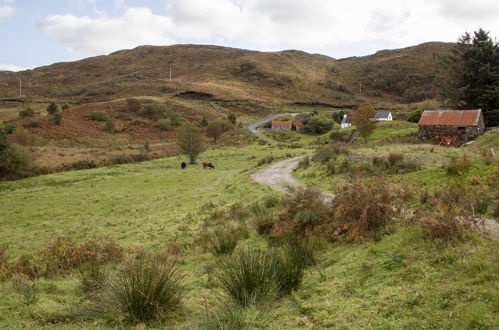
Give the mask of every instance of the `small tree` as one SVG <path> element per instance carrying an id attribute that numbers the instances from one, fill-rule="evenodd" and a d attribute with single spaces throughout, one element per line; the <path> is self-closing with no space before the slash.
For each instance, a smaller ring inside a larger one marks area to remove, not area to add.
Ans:
<path id="1" fill-rule="evenodd" d="M 231 122 L 234 126 L 236 124 L 237 120 L 237 118 L 235 114 L 234 113 L 230 113 L 227 117 L 227 120 Z"/>
<path id="2" fill-rule="evenodd" d="M 411 111 L 407 119 L 408 122 L 418 123 L 422 115 L 423 111 L 418 109 Z"/>
<path id="3" fill-rule="evenodd" d="M 61 125 L 62 120 L 62 116 L 61 113 L 57 112 L 56 114 L 55 112 L 54 119 L 54 123 L 57 125 Z"/>
<path id="4" fill-rule="evenodd" d="M 312 113 L 306 117 L 303 123 L 305 132 L 315 134 L 322 134 L 332 129 L 334 123 L 323 115 L 318 113 Z"/>
<path id="5" fill-rule="evenodd" d="M 69 109 L 71 107 L 67 104 L 63 104 L 65 105 L 62 105 L 61 110 L 63 110 L 64 111 Z"/>
<path id="6" fill-rule="evenodd" d="M 134 98 L 131 98 L 127 99 L 127 107 L 129 112 L 138 112 L 140 111 L 142 107 L 142 103 L 138 99 Z"/>
<path id="7" fill-rule="evenodd" d="M 47 108 L 47 112 L 50 114 L 55 114 L 58 110 L 58 106 L 53 102 L 51 102 Z"/>
<path id="8" fill-rule="evenodd" d="M 375 116 L 375 111 L 373 105 L 362 105 L 352 114 L 352 124 L 356 126 L 359 135 L 363 137 L 365 143 L 368 143 L 368 138 L 376 128 L 377 121 L 374 120 Z"/>
<path id="9" fill-rule="evenodd" d="M 204 148 L 199 128 L 189 123 L 185 123 L 177 129 L 177 144 L 183 153 L 188 157 L 191 164 L 194 164 L 198 157 L 200 153 L 204 151 Z"/>
<path id="10" fill-rule="evenodd" d="M 206 128 L 206 135 L 214 139 L 212 140 L 216 142 L 223 132 L 223 130 L 222 125 L 220 121 L 211 121 Z"/>

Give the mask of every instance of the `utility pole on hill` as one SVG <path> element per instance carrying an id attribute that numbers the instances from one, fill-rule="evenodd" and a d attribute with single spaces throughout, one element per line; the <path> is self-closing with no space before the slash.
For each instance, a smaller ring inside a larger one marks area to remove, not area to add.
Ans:
<path id="1" fill-rule="evenodd" d="M 169 79 L 171 82 L 172 78 L 172 74 L 171 65 L 169 68 Z"/>
<path id="2" fill-rule="evenodd" d="M 19 98 L 22 98 L 22 83 L 20 78 L 19 81 Z"/>

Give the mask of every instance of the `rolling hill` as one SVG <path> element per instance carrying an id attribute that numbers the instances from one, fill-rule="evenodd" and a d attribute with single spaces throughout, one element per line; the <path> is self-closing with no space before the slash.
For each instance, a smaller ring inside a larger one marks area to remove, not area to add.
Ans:
<path id="1" fill-rule="evenodd" d="M 359 96 L 394 102 L 412 102 L 433 97 L 435 93 L 434 80 L 438 73 L 437 58 L 450 52 L 452 44 L 432 42 L 408 48 L 380 51 L 370 56 L 346 58 L 338 60 L 322 55 L 293 50 L 274 52 L 261 52 L 214 46 L 185 45 L 163 46 L 142 46 L 129 50 L 123 50 L 104 56 L 98 56 L 74 62 L 60 63 L 19 72 L 0 71 L 0 98 L 14 98 L 19 96 L 18 86 L 20 78 L 23 83 L 23 93 L 27 99 L 54 99 L 82 103 L 108 100 L 136 95 L 175 96 L 187 91 L 203 92 L 207 94 L 189 93 L 183 97 L 217 98 L 229 100 L 240 99 L 250 99 L 268 102 L 319 102 L 337 105 L 348 105 L 360 103 Z M 170 80 L 170 67 L 173 72 Z"/>

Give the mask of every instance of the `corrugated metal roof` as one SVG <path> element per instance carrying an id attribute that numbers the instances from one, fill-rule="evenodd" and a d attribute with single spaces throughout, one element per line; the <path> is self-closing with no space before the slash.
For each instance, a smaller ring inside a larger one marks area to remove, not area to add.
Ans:
<path id="1" fill-rule="evenodd" d="M 272 121 L 272 126 L 292 126 L 292 122 L 290 121 Z"/>
<path id="2" fill-rule="evenodd" d="M 417 125 L 424 126 L 477 126 L 479 121 L 481 110 L 479 109 L 477 110 L 434 110 L 436 111 L 425 110 L 422 115 Z"/>

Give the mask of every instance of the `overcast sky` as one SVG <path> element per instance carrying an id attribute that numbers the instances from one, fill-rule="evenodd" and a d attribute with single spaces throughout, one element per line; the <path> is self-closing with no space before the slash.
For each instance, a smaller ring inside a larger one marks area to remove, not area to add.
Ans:
<path id="1" fill-rule="evenodd" d="M 471 32 L 481 27 L 490 32 L 492 37 L 498 36 L 499 26 L 499 0 L 267 0 L 0 0 L 0 70 L 17 70 L 104 54 L 141 45 L 169 45 L 182 43 L 209 44 L 265 51 L 297 49 L 312 53 L 320 53 L 336 58 L 371 54 L 378 50 L 406 47 L 428 41 L 454 41 L 466 31 Z"/>

